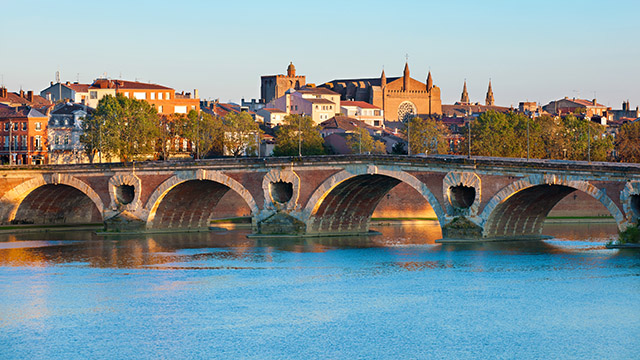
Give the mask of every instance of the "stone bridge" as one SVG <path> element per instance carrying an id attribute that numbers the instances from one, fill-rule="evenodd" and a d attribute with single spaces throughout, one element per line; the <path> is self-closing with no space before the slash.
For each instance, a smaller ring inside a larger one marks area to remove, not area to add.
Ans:
<path id="1" fill-rule="evenodd" d="M 640 164 L 600 163 L 447 156 L 412 157 L 402 156 L 345 156 L 245 158 L 176 162 L 161 162 L 5 167 L 0 167 L 0 224 L 16 224 L 105 223 L 107 230 L 207 229 L 211 219 L 250 215 L 254 234 L 302 234 L 315 236 L 368 233 L 372 212 L 386 195 L 399 184 L 410 187 L 415 197 L 423 199 L 432 207 L 442 229 L 443 237 L 451 239 L 488 239 L 540 237 L 545 218 L 554 206 L 565 197 L 575 191 L 583 192 L 604 205 L 621 230 L 637 221 L 640 214 Z"/>

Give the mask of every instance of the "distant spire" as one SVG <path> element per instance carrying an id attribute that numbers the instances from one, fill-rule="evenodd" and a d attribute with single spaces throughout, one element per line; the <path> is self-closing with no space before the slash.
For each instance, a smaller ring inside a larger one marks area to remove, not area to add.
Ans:
<path id="1" fill-rule="evenodd" d="M 493 106 L 495 102 L 494 98 L 494 94 L 493 94 L 491 81 L 490 79 L 488 89 L 485 101 L 486 106 Z"/>
<path id="2" fill-rule="evenodd" d="M 467 90 L 466 79 L 465 79 L 462 93 L 460 102 L 463 104 L 468 104 L 470 103 L 468 94 Z"/>
<path id="3" fill-rule="evenodd" d="M 384 67 L 381 74 L 381 86 L 386 86 L 387 80 L 384 69 Z"/>
<path id="4" fill-rule="evenodd" d="M 429 71 L 426 83 L 427 92 L 428 91 L 433 87 L 433 82 L 431 74 L 431 72 Z"/>
<path id="5" fill-rule="evenodd" d="M 408 63 L 406 61 L 404 70 L 403 83 L 404 91 L 408 91 L 409 89 L 409 85 L 410 73 Z"/>

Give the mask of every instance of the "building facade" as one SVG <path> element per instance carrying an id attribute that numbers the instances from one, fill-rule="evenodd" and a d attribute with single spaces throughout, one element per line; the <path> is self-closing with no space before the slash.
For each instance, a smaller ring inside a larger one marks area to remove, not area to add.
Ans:
<path id="1" fill-rule="evenodd" d="M 433 81 L 430 71 L 425 83 L 411 78 L 408 63 L 406 63 L 402 77 L 387 78 L 383 69 L 380 78 L 347 79 L 333 80 L 321 86 L 333 90 L 341 95 L 341 100 L 358 101 L 363 101 L 380 108 L 383 112 L 385 121 L 404 121 L 410 117 L 442 114 L 440 88 L 433 85 Z"/>
<path id="2" fill-rule="evenodd" d="M 160 115 L 167 115 L 175 113 L 181 114 L 185 114 L 192 110 L 199 111 L 200 102 L 197 89 L 192 93 L 176 93 L 174 89 L 160 85 L 154 84 L 122 80 L 100 79 L 96 79 L 89 88 L 89 101 L 88 105 L 91 107 L 97 107 L 97 104 L 101 98 L 107 95 L 112 95 L 121 94 L 126 97 L 146 101 L 157 108 Z"/>
<path id="3" fill-rule="evenodd" d="M 83 144 L 80 141 L 80 137 L 83 133 L 82 126 L 85 117 L 94 113 L 94 109 L 83 105 L 72 103 L 66 103 L 53 110 L 49 119 L 47 132 L 48 142 L 49 163 L 54 164 L 69 164 L 88 163 L 89 159 L 86 154 Z"/>
<path id="4" fill-rule="evenodd" d="M 384 115 L 382 109 L 378 108 L 378 107 L 363 101 L 341 101 L 341 113 L 346 116 L 351 117 L 364 122 L 368 125 L 378 127 L 384 126 Z"/>
<path id="5" fill-rule="evenodd" d="M 48 117 L 30 106 L 20 106 L 12 107 L 4 105 L 0 105 L 0 131 L 2 134 L 0 138 L 1 143 L 0 148 L 0 159 L 3 164 L 30 164 L 35 165 L 48 163 L 47 144 L 47 125 Z"/>
<path id="6" fill-rule="evenodd" d="M 273 100 L 267 104 L 266 108 L 275 108 L 290 114 L 297 114 L 305 116 L 310 116 L 315 123 L 318 124 L 340 113 L 340 94 L 325 88 L 303 88 L 298 90 L 290 89 L 282 96 Z"/>

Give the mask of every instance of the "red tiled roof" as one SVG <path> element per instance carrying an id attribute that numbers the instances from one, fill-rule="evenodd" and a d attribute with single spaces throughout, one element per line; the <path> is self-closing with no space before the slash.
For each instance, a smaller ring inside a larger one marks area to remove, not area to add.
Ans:
<path id="1" fill-rule="evenodd" d="M 68 84 L 62 84 L 65 86 L 71 89 L 76 92 L 81 93 L 86 93 L 91 85 L 89 84 L 70 83 Z"/>
<path id="2" fill-rule="evenodd" d="M 310 102 L 314 104 L 334 104 L 333 102 L 327 99 L 319 98 L 307 98 L 303 100 L 305 100 Z"/>
<path id="3" fill-rule="evenodd" d="M 379 131 L 381 129 L 370 126 L 363 121 L 357 119 L 342 115 L 337 115 L 333 117 L 320 123 L 321 128 L 333 128 L 342 129 L 346 131 L 352 131 L 359 127 L 364 128 L 370 129 L 375 131 Z"/>
<path id="4" fill-rule="evenodd" d="M 328 95 L 341 95 L 338 93 L 333 91 L 326 88 L 320 87 L 316 87 L 318 88 L 302 88 L 296 91 L 303 94 L 309 94 Z"/>
<path id="5" fill-rule="evenodd" d="M 171 88 L 156 84 L 136 82 L 132 81 L 122 80 L 100 79 L 96 79 L 93 84 L 91 84 L 90 88 L 115 88 L 116 90 L 120 89 L 143 90 L 174 90 Z"/>
<path id="6" fill-rule="evenodd" d="M 363 101 L 341 101 L 341 106 L 354 106 L 362 108 L 373 109 L 381 109 L 378 107 Z"/>
<path id="7" fill-rule="evenodd" d="M 32 101 L 30 101 L 24 97 L 22 97 L 17 93 L 13 93 L 7 92 L 6 97 L 0 97 L 0 103 L 5 103 L 11 105 L 28 105 L 37 107 L 41 107 L 46 106 L 52 104 L 48 100 L 38 95 L 33 95 Z"/>
<path id="8" fill-rule="evenodd" d="M 567 99 L 567 100 L 586 107 L 586 106 L 590 106 L 605 107 L 605 106 L 596 102 L 595 106 L 592 101 L 587 100 L 583 99 Z"/>
<path id="9" fill-rule="evenodd" d="M 261 110 L 263 110 L 273 113 L 277 112 L 280 113 L 285 113 L 287 112 L 276 108 L 264 108 Z"/>
<path id="10" fill-rule="evenodd" d="M 0 119 L 21 118 L 45 118 L 48 117 L 35 109 L 29 106 L 18 106 L 16 107 L 0 106 Z"/>

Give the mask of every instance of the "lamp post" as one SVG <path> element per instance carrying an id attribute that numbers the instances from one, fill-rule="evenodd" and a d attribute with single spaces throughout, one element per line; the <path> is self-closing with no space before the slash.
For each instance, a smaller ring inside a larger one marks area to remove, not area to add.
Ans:
<path id="1" fill-rule="evenodd" d="M 590 129 L 590 124 L 587 124 L 588 128 L 588 160 L 589 164 L 591 162 L 590 153 L 591 142 Z"/>
<path id="2" fill-rule="evenodd" d="M 298 143 L 299 157 L 301 157 L 302 156 L 301 151 L 301 127 L 302 117 L 298 117 L 299 122 L 298 131 Z"/>
<path id="3" fill-rule="evenodd" d="M 12 128 L 13 126 L 11 121 L 9 119 L 9 164 L 12 165 L 13 165 L 13 156 L 12 151 L 13 145 Z"/>
<path id="4" fill-rule="evenodd" d="M 529 119 L 527 116 L 527 161 L 529 161 L 530 157 L 530 140 L 529 123 Z"/>
<path id="5" fill-rule="evenodd" d="M 471 158 L 471 124 L 469 119 L 467 126 L 468 124 L 468 158 Z"/>
<path id="6" fill-rule="evenodd" d="M 408 116 L 407 119 L 407 152 L 408 156 L 411 156 L 410 137 L 411 121 L 411 120 Z"/>

